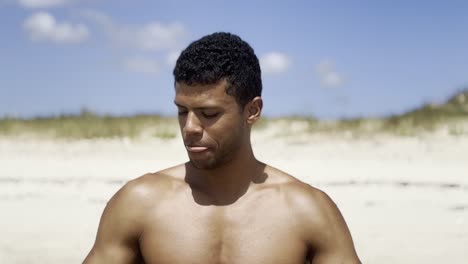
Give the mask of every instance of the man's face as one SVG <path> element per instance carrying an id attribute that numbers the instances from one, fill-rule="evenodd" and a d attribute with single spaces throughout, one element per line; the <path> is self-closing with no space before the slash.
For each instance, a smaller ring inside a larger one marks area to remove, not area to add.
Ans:
<path id="1" fill-rule="evenodd" d="M 178 109 L 178 118 L 185 146 L 192 164 L 199 169 L 212 169 L 217 167 L 230 161 L 241 147 L 246 136 L 246 125 L 241 111 L 234 97 L 226 94 L 225 89 L 226 81 L 221 81 L 216 84 L 210 85 L 198 85 L 190 86 L 183 83 L 176 83 L 176 90 L 175 103 Z"/>

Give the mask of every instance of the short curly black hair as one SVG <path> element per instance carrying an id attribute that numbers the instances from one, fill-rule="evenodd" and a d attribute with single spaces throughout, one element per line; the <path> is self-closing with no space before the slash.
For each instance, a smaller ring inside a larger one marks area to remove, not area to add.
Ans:
<path id="1" fill-rule="evenodd" d="M 223 79 L 227 81 L 226 93 L 234 97 L 239 105 L 243 107 L 256 96 L 261 96 L 262 88 L 261 72 L 258 59 L 250 45 L 238 36 L 230 33 L 222 32 L 216 32 L 191 43 L 180 55 L 173 71 L 175 82 L 190 85 L 203 85 L 214 84 Z"/>

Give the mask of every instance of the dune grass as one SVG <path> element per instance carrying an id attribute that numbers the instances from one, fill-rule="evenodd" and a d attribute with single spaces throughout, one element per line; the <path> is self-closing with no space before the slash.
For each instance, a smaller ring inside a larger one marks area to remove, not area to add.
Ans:
<path id="1" fill-rule="evenodd" d="M 291 123 L 300 122 L 308 133 L 319 133 L 333 135 L 344 135 L 354 137 L 364 137 L 379 134 L 388 134 L 400 136 L 415 136 L 427 133 L 432 133 L 440 129 L 445 129 L 451 135 L 457 136 L 462 135 L 468 135 L 468 90 L 462 90 L 452 96 L 442 104 L 427 104 L 401 114 L 397 114 L 379 118 L 357 118 L 328 121 L 319 120 L 314 118 L 300 117 L 286 118 L 271 120 L 265 123 L 273 123 L 287 120 Z M 294 130 L 287 126 L 283 134 L 292 134 Z"/>
<path id="2" fill-rule="evenodd" d="M 80 139 L 125 137 L 134 138 L 144 136 L 152 136 L 160 138 L 172 138 L 176 137 L 178 129 L 176 120 L 170 118 L 153 115 L 139 115 L 124 117 L 106 116 L 102 116 L 89 112 L 83 112 L 78 115 L 65 115 L 54 117 L 48 117 L 28 119 L 4 118 L 0 120 L 0 135 L 10 136 L 27 135 L 35 135 L 44 137 L 48 137 L 70 139 Z"/>
<path id="3" fill-rule="evenodd" d="M 179 128 L 176 118 L 147 115 L 141 115 L 125 117 L 121 117 L 90 115 L 76 115 L 74 116 L 65 116 L 29 119 L 20 119 L 6 118 L 0 119 L 0 136 L 31 136 L 66 139 L 122 138 L 155 137 L 165 139 L 171 139 L 177 136 Z M 378 119 L 370 119 L 362 118 L 328 121 L 323 121 L 307 117 L 262 118 L 253 128 L 258 131 L 273 127 L 284 127 L 282 135 L 293 136 L 295 132 L 310 133 L 322 133 L 332 135 L 346 134 L 355 137 L 386 133 L 402 136 L 413 136 L 425 132 L 432 132 L 445 123 L 451 128 L 450 133 L 454 135 L 468 134 L 468 130 L 456 125 L 462 121 L 468 122 L 468 116 L 443 117 L 437 113 L 433 114 L 431 109 L 423 111 L 429 111 L 429 115 L 420 112 Z"/>
<path id="4" fill-rule="evenodd" d="M 408 130 L 408 128 L 416 128 L 428 131 L 432 131 L 438 128 L 442 124 L 451 124 L 456 123 L 459 121 L 466 121 L 468 117 L 468 90 L 456 94 L 444 103 L 439 105 L 435 104 L 426 104 L 419 108 L 407 112 L 401 115 L 392 116 L 384 119 L 384 124 L 383 129 L 398 131 Z"/>
<path id="5" fill-rule="evenodd" d="M 428 104 L 402 114 L 379 118 L 360 118 L 324 121 L 311 117 L 296 116 L 279 118 L 263 118 L 253 127 L 258 131 L 269 127 L 280 126 L 284 128 L 282 134 L 292 136 L 299 131 L 307 133 L 324 133 L 334 135 L 346 134 L 356 137 L 385 133 L 403 136 L 412 136 L 427 132 L 432 132 L 443 126 L 448 127 L 450 135 L 468 135 L 468 89 L 451 96 L 445 103 L 437 105 Z M 179 128 L 176 118 L 164 117 L 156 115 L 138 115 L 122 117 L 99 115 L 89 111 L 83 111 L 77 115 L 62 115 L 58 116 L 27 119 L 9 118 L 0 118 L 0 136 L 17 136 L 30 135 L 44 137 L 71 139 L 116 138 L 123 138 L 154 137 L 166 139 L 176 138 Z"/>

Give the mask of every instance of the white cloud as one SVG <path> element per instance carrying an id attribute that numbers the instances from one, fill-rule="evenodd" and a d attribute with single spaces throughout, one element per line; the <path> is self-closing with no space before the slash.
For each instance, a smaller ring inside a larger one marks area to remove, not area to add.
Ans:
<path id="1" fill-rule="evenodd" d="M 123 61 L 124 66 L 128 71 L 140 73 L 151 74 L 158 74 L 160 71 L 160 66 L 156 61 L 144 58 L 138 57 L 134 57 L 136 58 L 130 58 Z"/>
<path id="2" fill-rule="evenodd" d="M 170 49 L 179 44 L 179 39 L 186 34 L 185 30 L 182 24 L 176 23 L 166 25 L 159 23 L 155 22 L 144 26 L 142 28 L 130 29 L 127 30 L 128 36 L 135 36 L 135 45 L 141 49 L 150 50 L 155 50 Z"/>
<path id="3" fill-rule="evenodd" d="M 80 12 L 82 16 L 86 18 L 95 22 L 104 28 L 105 31 L 111 31 L 110 27 L 113 26 L 113 22 L 111 18 L 107 15 L 101 12 L 95 10 L 89 9 L 85 9 Z"/>
<path id="4" fill-rule="evenodd" d="M 66 4 L 70 2 L 70 0 L 18 0 L 19 4 L 25 7 L 30 8 L 45 8 L 62 5 Z"/>
<path id="5" fill-rule="evenodd" d="M 181 46 L 182 40 L 187 34 L 185 27 L 180 23 L 165 24 L 157 22 L 151 22 L 145 25 L 137 26 L 133 25 L 117 24 L 107 15 L 94 10 L 87 10 L 83 12 L 84 16 L 94 21 L 101 26 L 112 42 L 115 44 L 132 47 L 137 49 L 151 51 L 172 50 Z"/>
<path id="6" fill-rule="evenodd" d="M 158 58 L 165 57 L 166 62 L 161 64 L 157 61 L 147 59 L 143 56 L 124 59 L 123 65 L 127 71 L 151 74 L 156 74 L 160 72 L 163 67 L 174 67 L 176 61 L 180 53 L 180 50 L 185 43 L 184 39 L 188 34 L 184 26 L 180 23 L 175 23 L 165 24 L 154 21 L 143 25 L 133 25 L 117 23 L 112 17 L 104 13 L 94 10 L 89 9 L 81 11 L 81 15 L 87 19 L 95 23 L 104 33 L 112 46 L 116 46 L 140 53 L 147 54 L 157 55 Z"/>
<path id="7" fill-rule="evenodd" d="M 48 41 L 56 43 L 78 43 L 83 41 L 87 38 L 89 34 L 88 30 L 86 26 L 82 24 L 76 24 L 74 25 L 66 22 L 58 23 L 54 17 L 50 14 L 45 12 L 38 12 L 26 19 L 23 25 L 23 29 L 27 32 L 31 39 L 35 41 Z"/>
<path id="8" fill-rule="evenodd" d="M 332 61 L 328 60 L 324 60 L 315 66 L 315 71 L 319 78 L 322 86 L 328 88 L 334 88 L 338 87 L 342 85 L 344 81 L 343 76 L 334 69 L 334 65 Z"/>
<path id="9" fill-rule="evenodd" d="M 277 52 L 272 52 L 265 55 L 260 58 L 260 62 L 262 73 L 271 74 L 276 74 L 284 72 L 289 68 L 291 64 L 291 60 L 287 55 Z"/>

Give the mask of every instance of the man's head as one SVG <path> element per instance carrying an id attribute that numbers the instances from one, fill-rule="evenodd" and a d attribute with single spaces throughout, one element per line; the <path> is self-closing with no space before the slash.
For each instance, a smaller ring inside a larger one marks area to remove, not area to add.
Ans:
<path id="1" fill-rule="evenodd" d="M 259 118 L 262 107 L 261 90 L 262 90 L 260 69 L 258 60 L 252 48 L 237 36 L 227 33 L 214 33 L 190 44 L 181 54 L 177 62 L 174 70 L 176 94 L 175 99 L 179 114 L 179 122 L 183 138 L 192 164 L 196 167 L 202 169 L 212 169 L 220 166 L 239 157 L 248 155 L 250 150 L 250 127 Z"/>
<path id="2" fill-rule="evenodd" d="M 211 34 L 191 43 L 180 55 L 177 61 L 173 72 L 176 83 L 184 83 L 188 85 L 208 85 L 217 83 L 222 80 L 226 80 L 226 93 L 234 97 L 241 108 L 242 108 L 251 100 L 257 96 L 261 96 L 262 89 L 261 72 L 258 59 L 250 45 L 237 36 L 229 33 L 220 32 Z"/>

